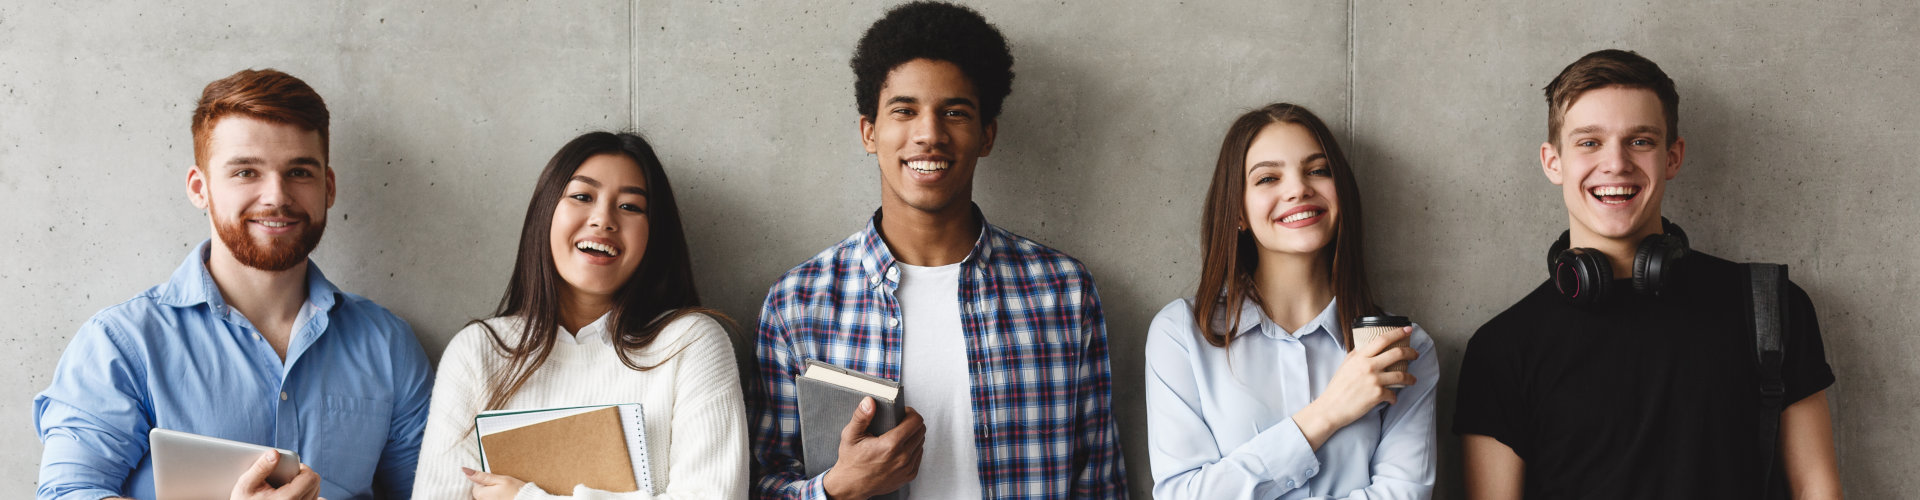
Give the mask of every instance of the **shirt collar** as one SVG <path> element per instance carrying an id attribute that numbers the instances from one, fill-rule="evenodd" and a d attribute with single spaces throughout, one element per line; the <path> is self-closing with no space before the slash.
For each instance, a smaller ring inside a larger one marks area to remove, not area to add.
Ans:
<path id="1" fill-rule="evenodd" d="M 577 345 L 594 344 L 611 345 L 608 333 L 607 324 L 611 315 L 611 310 L 587 325 L 583 326 L 578 332 L 567 332 L 564 327 L 556 327 L 559 331 L 557 336 L 559 342 Z"/>
<path id="2" fill-rule="evenodd" d="M 173 273 L 168 282 L 159 287 L 158 299 L 161 303 L 175 307 L 190 307 L 204 302 L 216 308 L 225 308 L 226 304 L 206 265 L 211 243 L 209 238 L 199 244 Z M 319 311 L 330 311 L 335 305 L 339 291 L 324 275 L 315 263 L 308 259 L 306 282 L 308 288 L 307 302 Z"/>
<path id="3" fill-rule="evenodd" d="M 1258 304 L 1250 299 L 1244 299 L 1240 312 L 1239 327 L 1236 337 L 1258 330 L 1262 334 L 1274 339 L 1284 339 L 1290 337 L 1299 338 L 1319 333 L 1328 335 L 1338 344 L 1343 344 L 1342 339 L 1343 335 L 1339 335 L 1337 307 L 1338 298 L 1332 300 L 1316 317 L 1291 334 L 1272 321 Z"/>
<path id="4" fill-rule="evenodd" d="M 878 229 L 882 214 L 877 208 L 859 235 L 856 247 L 860 265 L 867 284 L 870 288 L 888 284 L 897 285 L 899 271 L 895 270 L 896 260 L 885 242 Z M 969 272 L 987 270 L 994 254 L 992 240 L 989 235 L 995 228 L 988 223 L 975 203 L 971 208 L 974 217 L 980 221 L 980 228 L 973 247 L 968 256 L 961 261 L 962 269 Z"/>

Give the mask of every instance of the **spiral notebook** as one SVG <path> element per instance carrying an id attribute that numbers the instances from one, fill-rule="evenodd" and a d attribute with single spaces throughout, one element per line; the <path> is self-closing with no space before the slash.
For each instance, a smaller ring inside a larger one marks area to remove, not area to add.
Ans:
<path id="1" fill-rule="evenodd" d="M 611 492 L 652 491 L 642 405 L 635 403 L 526 410 L 482 411 L 475 419 L 482 469 L 488 472 L 508 475 L 536 485 L 550 494 L 571 495 L 576 484 Z"/>

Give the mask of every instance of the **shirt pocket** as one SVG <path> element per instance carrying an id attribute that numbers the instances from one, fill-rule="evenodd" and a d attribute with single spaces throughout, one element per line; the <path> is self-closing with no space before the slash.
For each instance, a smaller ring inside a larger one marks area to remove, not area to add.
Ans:
<path id="1" fill-rule="evenodd" d="M 311 448 L 317 457 L 328 461 L 329 470 L 321 471 L 325 480 L 336 485 L 370 485 L 385 448 L 390 431 L 391 402 L 379 400 L 323 393 L 320 410 L 313 421 L 313 433 L 309 436 Z M 366 493 L 352 488 L 343 488 L 355 494 Z"/>

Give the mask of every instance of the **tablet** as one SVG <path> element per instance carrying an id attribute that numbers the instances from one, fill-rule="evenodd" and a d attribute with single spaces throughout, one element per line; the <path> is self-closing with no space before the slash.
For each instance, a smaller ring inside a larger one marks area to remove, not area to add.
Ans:
<path id="1" fill-rule="evenodd" d="M 277 487 L 285 484 L 298 474 L 300 464 L 298 456 L 290 451 L 241 442 L 158 428 L 154 428 L 149 433 L 157 498 L 161 500 L 227 498 L 240 478 L 266 451 L 273 450 L 281 455 L 276 468 L 267 480 L 268 484 Z"/>

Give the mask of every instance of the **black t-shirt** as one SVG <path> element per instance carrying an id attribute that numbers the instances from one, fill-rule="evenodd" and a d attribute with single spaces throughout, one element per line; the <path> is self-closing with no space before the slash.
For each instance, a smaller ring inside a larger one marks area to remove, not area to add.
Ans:
<path id="1" fill-rule="evenodd" d="M 1747 271 L 1740 265 L 1695 251 L 1676 267 L 1675 289 L 1660 297 L 1635 294 L 1629 280 L 1615 280 L 1607 302 L 1589 310 L 1568 303 L 1548 281 L 1481 327 L 1470 340 L 1458 381 L 1454 433 L 1488 435 L 1510 447 L 1524 462 L 1525 498 L 1760 498 L 1759 428 L 1760 386 L 1751 322 Z M 1786 406 L 1821 391 L 1833 382 L 1810 299 L 1800 287 L 1789 284 L 1789 322 L 1783 342 Z"/>

